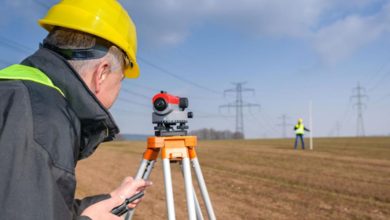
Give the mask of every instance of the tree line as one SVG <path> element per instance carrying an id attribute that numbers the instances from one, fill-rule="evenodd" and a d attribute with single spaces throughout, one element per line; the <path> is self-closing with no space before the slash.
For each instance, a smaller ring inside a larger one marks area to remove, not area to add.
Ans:
<path id="1" fill-rule="evenodd" d="M 220 131 L 214 129 L 202 128 L 204 129 L 195 130 L 190 132 L 190 135 L 194 135 L 198 137 L 198 139 L 203 140 L 213 140 L 232 139 L 244 139 L 244 135 L 242 133 L 238 132 L 233 132 L 228 130 Z"/>

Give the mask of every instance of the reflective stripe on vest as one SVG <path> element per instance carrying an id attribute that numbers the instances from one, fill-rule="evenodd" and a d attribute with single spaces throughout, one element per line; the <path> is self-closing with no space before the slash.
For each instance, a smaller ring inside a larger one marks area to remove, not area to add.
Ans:
<path id="1" fill-rule="evenodd" d="M 302 122 L 301 124 L 294 125 L 296 126 L 294 127 L 298 129 L 294 130 L 296 131 L 296 134 L 304 134 L 304 126 Z"/>
<path id="2" fill-rule="evenodd" d="M 0 70 L 0 79 L 11 80 L 25 80 L 32 81 L 36 83 L 42 84 L 46 86 L 50 87 L 58 91 L 61 95 L 65 97 L 64 93 L 59 88 L 55 86 L 49 78 L 43 72 L 36 68 L 19 64 L 15 64 Z"/>

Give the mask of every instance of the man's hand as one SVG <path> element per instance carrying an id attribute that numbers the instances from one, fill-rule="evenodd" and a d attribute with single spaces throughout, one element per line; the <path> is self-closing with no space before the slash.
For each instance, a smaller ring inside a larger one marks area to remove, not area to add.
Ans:
<path id="1" fill-rule="evenodd" d="M 115 215 L 111 214 L 111 210 L 115 207 L 120 205 L 124 202 L 126 198 L 128 198 L 137 193 L 141 191 L 144 191 L 146 187 L 147 187 L 153 184 L 149 181 L 146 181 L 141 179 L 135 180 L 131 177 L 126 177 L 122 183 L 119 187 L 110 193 L 111 197 L 110 199 L 104 200 L 93 205 L 84 210 L 81 216 L 87 216 L 94 220 L 120 220 L 123 219 Z M 142 198 L 136 200 L 128 205 L 129 208 L 135 208 L 138 203 L 142 200 Z"/>

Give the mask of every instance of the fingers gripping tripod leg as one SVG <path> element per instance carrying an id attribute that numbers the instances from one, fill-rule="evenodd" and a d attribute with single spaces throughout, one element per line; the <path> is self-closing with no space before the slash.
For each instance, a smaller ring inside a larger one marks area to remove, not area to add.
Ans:
<path id="1" fill-rule="evenodd" d="M 139 168 L 135 177 L 135 179 L 141 179 L 148 180 L 154 166 L 156 162 L 159 152 L 159 148 L 154 149 L 150 149 L 148 148 L 145 152 Z M 124 215 L 124 220 L 131 220 L 134 214 L 135 210 L 136 209 L 129 209 L 129 212 L 126 213 L 126 215 Z"/>
<path id="2" fill-rule="evenodd" d="M 141 163 L 140 167 L 135 177 L 135 179 L 141 179 L 148 180 L 155 163 L 157 162 L 155 161 L 149 161 L 144 159 Z M 129 207 L 129 212 L 125 215 L 124 219 L 127 220 L 131 220 L 135 212 L 135 209 L 130 209 Z"/>
<path id="3" fill-rule="evenodd" d="M 135 177 L 133 178 L 138 179 L 145 179 L 145 180 L 149 179 L 150 174 L 154 166 L 155 161 L 151 161 L 143 159 Z"/>
<path id="4" fill-rule="evenodd" d="M 175 214 L 173 190 L 170 163 L 174 161 L 180 161 L 182 165 L 182 173 L 184 177 L 188 214 L 190 220 L 203 220 L 198 199 L 197 199 L 192 181 L 190 159 L 195 171 L 196 176 L 198 181 L 201 193 L 207 209 L 208 215 L 210 220 L 216 220 L 215 216 L 200 167 L 196 154 L 194 149 L 196 145 L 196 137 L 190 136 L 174 136 L 170 137 L 152 137 L 148 139 L 148 148 L 144 155 L 144 159 L 141 164 L 140 168 L 137 173 L 136 178 L 148 179 L 160 150 L 162 151 L 163 171 L 165 187 L 168 219 L 171 220 L 175 220 Z M 131 219 L 134 209 L 130 216 L 127 220 Z"/>

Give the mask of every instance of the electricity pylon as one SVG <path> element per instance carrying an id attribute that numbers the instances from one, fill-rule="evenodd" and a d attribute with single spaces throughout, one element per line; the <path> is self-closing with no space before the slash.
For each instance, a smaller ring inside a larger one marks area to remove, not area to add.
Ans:
<path id="1" fill-rule="evenodd" d="M 357 86 L 353 90 L 354 95 L 351 96 L 351 99 L 355 99 L 356 101 L 357 102 L 353 105 L 357 107 L 357 116 L 356 131 L 356 135 L 359 136 L 365 136 L 365 132 L 363 114 L 363 108 L 366 108 L 366 106 L 363 102 L 363 98 L 364 99 L 369 97 L 363 93 L 365 93 L 365 89 L 359 85 L 361 84 L 359 82 Z"/>
<path id="2" fill-rule="evenodd" d="M 235 87 L 235 88 L 224 90 L 224 96 L 227 93 L 231 92 L 236 93 L 236 98 L 234 102 L 229 104 L 221 105 L 220 108 L 235 108 L 236 118 L 236 127 L 235 131 L 244 135 L 244 117 L 243 108 L 246 107 L 260 107 L 260 105 L 251 103 L 248 103 L 244 102 L 243 97 L 243 92 L 253 92 L 253 94 L 255 90 L 250 88 L 244 88 L 243 85 L 247 82 L 239 82 L 237 83 L 231 83 L 236 86 Z"/>
<path id="3" fill-rule="evenodd" d="M 287 120 L 290 118 L 286 115 L 284 114 L 280 117 L 279 117 L 282 121 L 282 123 L 277 125 L 282 127 L 282 137 L 285 138 L 287 137 L 287 127 L 290 126 L 294 126 L 291 124 L 287 123 Z"/>

